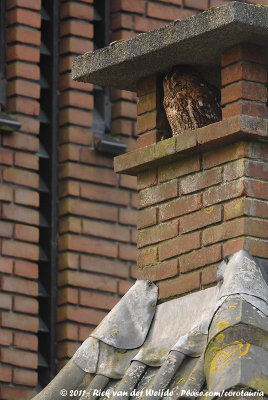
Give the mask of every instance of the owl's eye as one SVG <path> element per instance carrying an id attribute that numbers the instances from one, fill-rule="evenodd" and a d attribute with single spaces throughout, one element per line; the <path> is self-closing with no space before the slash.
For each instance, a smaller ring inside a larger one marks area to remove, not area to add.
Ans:
<path id="1" fill-rule="evenodd" d="M 181 82 L 176 82 L 175 87 L 175 88 L 181 86 Z"/>

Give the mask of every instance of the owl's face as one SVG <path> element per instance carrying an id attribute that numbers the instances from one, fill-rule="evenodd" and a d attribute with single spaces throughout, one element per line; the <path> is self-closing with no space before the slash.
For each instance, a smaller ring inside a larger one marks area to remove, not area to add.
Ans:
<path id="1" fill-rule="evenodd" d="M 200 85 L 200 76 L 191 70 L 187 70 L 186 67 L 177 67 L 176 69 L 171 71 L 165 78 L 163 87 L 164 87 L 164 95 L 174 96 L 179 93 L 183 95 L 186 94 L 195 87 Z"/>

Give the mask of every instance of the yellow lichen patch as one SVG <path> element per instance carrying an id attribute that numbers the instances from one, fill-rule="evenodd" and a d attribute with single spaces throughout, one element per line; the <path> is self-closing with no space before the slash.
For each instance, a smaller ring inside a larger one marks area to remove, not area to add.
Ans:
<path id="1" fill-rule="evenodd" d="M 249 382 L 250 387 L 251 387 L 259 391 L 261 391 L 265 393 L 268 393 L 268 382 L 267 375 L 261 374 L 255 374 L 251 380 Z"/>
<path id="2" fill-rule="evenodd" d="M 217 326 L 217 332 L 218 332 L 224 329 L 229 326 L 229 322 L 227 321 L 222 321 L 218 323 Z"/>
<path id="3" fill-rule="evenodd" d="M 208 214 L 211 214 L 212 210 L 213 212 L 214 206 L 212 206 L 204 208 L 204 212 Z"/>
<path id="4" fill-rule="evenodd" d="M 231 344 L 220 351 L 218 352 L 212 361 L 210 366 L 209 375 L 218 371 L 224 368 L 231 363 L 247 354 L 249 349 L 250 345 L 249 343 L 244 343 L 237 341 L 236 341 Z"/>
<path id="5" fill-rule="evenodd" d="M 236 309 L 236 305 L 233 305 L 229 306 L 229 308 L 234 309 Z"/>

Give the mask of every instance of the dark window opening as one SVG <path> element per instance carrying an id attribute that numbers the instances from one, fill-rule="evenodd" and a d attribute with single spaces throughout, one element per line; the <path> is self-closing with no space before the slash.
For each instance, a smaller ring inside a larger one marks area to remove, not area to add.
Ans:
<path id="1" fill-rule="evenodd" d="M 40 197 L 40 243 L 39 266 L 39 340 L 38 369 L 39 385 L 42 387 L 46 386 L 55 375 L 56 371 L 56 315 L 57 249 L 57 210 L 56 206 L 57 198 L 57 112 L 58 60 L 58 36 L 59 18 L 58 1 L 46 0 L 41 11 L 42 24 L 41 29 L 40 64 L 40 84 L 41 88 L 40 103 L 40 112 L 39 116 L 40 124 L 40 146 L 39 153 L 40 183 L 39 187 Z"/>

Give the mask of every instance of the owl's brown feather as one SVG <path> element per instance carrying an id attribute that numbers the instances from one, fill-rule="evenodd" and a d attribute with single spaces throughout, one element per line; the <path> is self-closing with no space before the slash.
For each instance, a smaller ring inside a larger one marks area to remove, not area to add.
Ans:
<path id="1" fill-rule="evenodd" d="M 208 125 L 221 119 L 221 111 L 219 91 L 205 82 L 195 71 L 190 68 L 182 67 L 179 66 L 174 68 L 164 79 L 163 83 L 164 95 L 163 105 L 172 131 L 173 136 L 178 135 L 186 131 Z"/>

